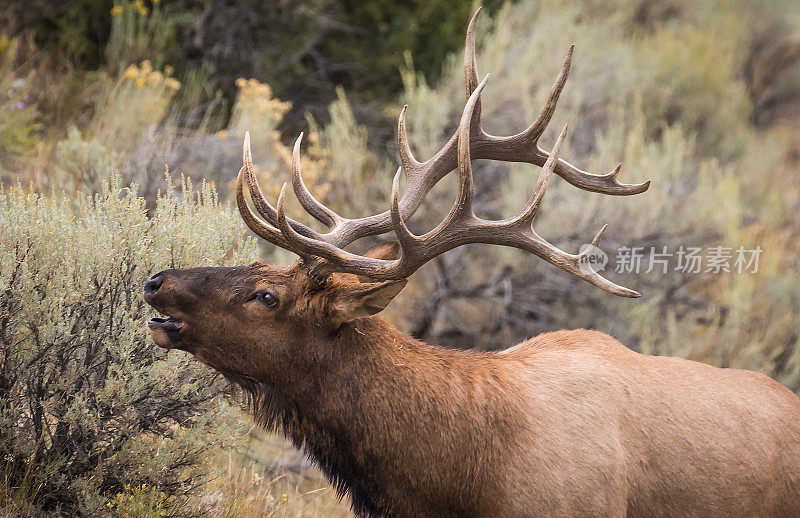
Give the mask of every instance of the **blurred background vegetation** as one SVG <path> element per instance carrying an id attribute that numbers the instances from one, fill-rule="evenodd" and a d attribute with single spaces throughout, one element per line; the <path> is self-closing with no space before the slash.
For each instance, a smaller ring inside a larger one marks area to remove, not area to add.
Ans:
<path id="1" fill-rule="evenodd" d="M 407 102 L 410 138 L 417 157 L 429 158 L 451 135 L 463 105 L 462 44 L 467 21 L 477 5 L 470 2 L 343 0 L 213 2 L 209 0 L 91 1 L 1 0 L 0 13 L 0 516 L 347 516 L 347 508 L 306 460 L 277 436 L 255 430 L 221 380 L 182 353 L 161 351 L 150 343 L 144 324 L 149 314 L 138 292 L 147 274 L 169 266 L 243 264 L 256 258 L 288 264 L 292 255 L 251 239 L 229 200 L 232 181 L 240 166 L 242 133 L 250 130 L 259 177 L 272 196 L 288 177 L 289 145 L 300 130 L 307 132 L 303 152 L 304 176 L 320 199 L 348 216 L 384 211 L 398 159 L 393 142 L 398 110 Z M 517 132 L 536 117 L 570 43 L 577 45 L 572 71 L 544 147 L 565 122 L 572 128 L 562 157 L 592 172 L 607 171 L 623 161 L 622 182 L 653 181 L 648 192 L 634 197 L 609 197 L 580 191 L 559 179 L 552 180 L 536 230 L 563 249 L 576 250 L 604 223 L 611 223 L 603 247 L 613 259 L 619 247 L 762 247 L 758 273 L 606 272 L 615 281 L 643 292 L 642 300 L 619 300 L 517 251 L 477 246 L 455 250 L 419 271 L 387 316 L 412 335 L 442 345 L 498 349 L 550 329 L 588 327 L 605 330 L 636 350 L 761 371 L 800 392 L 800 8 L 791 0 L 541 0 L 487 1 L 478 28 L 480 72 L 493 74 L 483 97 L 484 127 L 497 135 Z M 523 204 L 539 172 L 534 166 L 480 161 L 475 167 L 479 214 L 490 217 L 509 215 Z M 416 231 L 432 227 L 450 206 L 456 182 L 445 178 L 410 223 Z"/>

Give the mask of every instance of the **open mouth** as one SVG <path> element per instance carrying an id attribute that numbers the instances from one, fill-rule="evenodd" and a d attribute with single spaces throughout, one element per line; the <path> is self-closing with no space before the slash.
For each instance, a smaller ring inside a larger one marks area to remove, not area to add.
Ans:
<path id="1" fill-rule="evenodd" d="M 182 320 L 172 317 L 163 318 L 161 317 L 153 317 L 148 322 L 148 326 L 155 343 L 161 347 L 169 349 L 176 348 L 181 348 L 183 341 L 182 330 L 185 330 L 185 325 Z"/>
<path id="2" fill-rule="evenodd" d="M 160 328 L 168 332 L 179 332 L 182 327 L 183 327 L 184 323 L 180 320 L 173 317 L 162 318 L 160 317 L 153 317 L 148 321 L 148 325 L 151 329 L 156 328 Z"/>

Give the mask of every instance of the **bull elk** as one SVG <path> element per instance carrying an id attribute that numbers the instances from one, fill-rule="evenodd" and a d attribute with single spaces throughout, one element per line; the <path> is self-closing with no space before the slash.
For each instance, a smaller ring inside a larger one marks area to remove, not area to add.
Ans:
<path id="1" fill-rule="evenodd" d="M 491 136 L 480 126 L 480 95 L 488 80 L 478 81 L 474 40 L 475 14 L 467 30 L 465 60 L 467 101 L 459 125 L 445 146 L 426 163 L 415 160 L 407 142 L 403 108 L 398 125 L 399 170 L 393 181 L 390 211 L 357 219 L 344 218 L 314 198 L 301 178 L 298 137 L 293 152 L 292 187 L 305 211 L 331 229 L 323 234 L 285 215 L 285 183 L 275 207 L 266 200 L 255 178 L 247 136 L 235 195 L 244 222 L 258 236 L 301 257 L 291 268 L 259 263 L 245 266 L 167 270 L 152 276 L 144 286 L 144 299 L 167 318 L 153 318 L 148 325 L 158 346 L 185 350 L 247 390 L 259 425 L 279 429 L 317 462 L 340 494 L 348 494 L 357 516 L 466 516 L 663 517 L 800 516 L 800 400 L 791 391 L 755 371 L 723 369 L 682 359 L 640 355 L 600 331 L 578 330 L 545 333 L 500 352 L 443 349 L 408 337 L 377 315 L 404 288 L 408 277 L 424 263 L 452 248 L 473 242 L 521 248 L 611 294 L 633 298 L 640 295 L 580 266 L 584 256 L 560 250 L 534 232 L 532 223 L 553 172 L 580 189 L 611 195 L 630 195 L 645 191 L 649 184 L 621 184 L 617 179 L 619 167 L 602 176 L 585 172 L 558 158 L 566 127 L 548 155 L 537 143 L 553 114 L 571 65 L 571 48 L 539 118 L 517 136 Z M 527 204 L 512 218 L 493 222 L 474 216 L 472 159 L 506 160 L 543 166 Z M 424 235 L 414 235 L 405 224 L 440 178 L 458 169 L 458 197 L 444 221 Z M 394 231 L 396 242 L 361 256 L 344 249 L 357 239 Z M 401 169 L 407 181 L 403 196 L 398 193 Z M 245 200 L 246 182 L 256 213 Z"/>

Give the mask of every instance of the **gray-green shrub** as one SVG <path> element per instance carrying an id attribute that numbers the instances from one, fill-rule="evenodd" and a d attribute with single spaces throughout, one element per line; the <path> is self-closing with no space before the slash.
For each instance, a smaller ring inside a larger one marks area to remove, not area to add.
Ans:
<path id="1" fill-rule="evenodd" d="M 145 322 L 152 311 L 139 296 L 142 283 L 150 274 L 163 268 L 241 263 L 253 260 L 257 251 L 252 240 L 246 239 L 237 213 L 220 204 L 208 184 L 194 194 L 190 182 L 162 194 L 149 217 L 135 187 L 122 187 L 114 177 L 98 195 L 73 198 L 60 194 L 44 196 L 15 187 L 0 194 L 0 487 L 0 508 L 17 509 L 21 514 L 90 515 L 128 501 L 118 495 L 145 487 L 161 513 L 175 513 L 183 498 L 203 485 L 209 473 L 209 448 L 228 440 L 236 416 L 220 393 L 221 383 L 187 355 L 159 350 L 149 339 Z"/>

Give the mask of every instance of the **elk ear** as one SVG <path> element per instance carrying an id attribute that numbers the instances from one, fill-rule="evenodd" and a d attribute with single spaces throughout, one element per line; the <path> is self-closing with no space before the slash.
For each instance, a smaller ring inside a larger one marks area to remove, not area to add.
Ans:
<path id="1" fill-rule="evenodd" d="M 406 279 L 381 282 L 372 282 L 346 283 L 339 286 L 334 297 L 332 313 L 333 319 L 337 325 L 359 318 L 373 315 L 383 310 L 394 297 L 400 293 L 407 283 Z"/>

